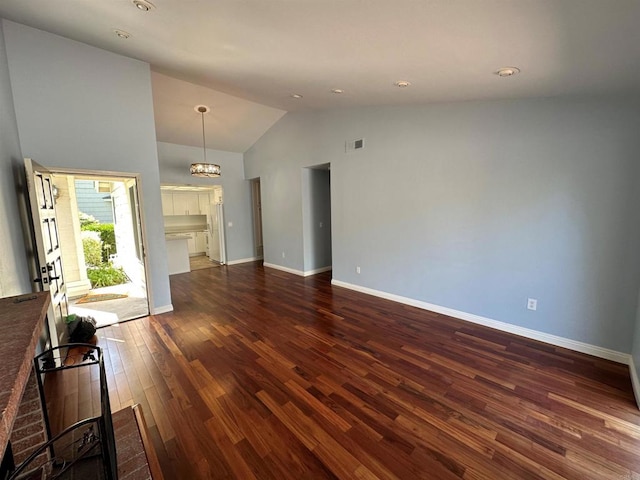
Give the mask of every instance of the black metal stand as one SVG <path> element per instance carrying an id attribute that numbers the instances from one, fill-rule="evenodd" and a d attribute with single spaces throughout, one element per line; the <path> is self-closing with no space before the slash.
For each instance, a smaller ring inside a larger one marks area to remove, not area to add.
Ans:
<path id="1" fill-rule="evenodd" d="M 5 480 L 9 478 L 9 474 L 14 471 L 15 467 L 12 450 L 11 443 L 12 442 L 8 442 L 5 451 L 4 455 L 0 463 L 0 480 Z"/>
<path id="2" fill-rule="evenodd" d="M 37 356 L 34 360 L 47 437 L 47 442 L 42 445 L 13 471 L 9 479 L 14 480 L 35 478 L 50 479 L 117 480 L 117 469 L 116 450 L 102 349 L 92 344 L 67 344 L 48 350 Z M 52 429 L 47 406 L 57 399 L 47 399 L 44 384 L 47 377 L 58 375 L 65 370 L 84 368 L 96 369 L 96 365 L 99 372 L 100 411 L 98 415 L 82 419 L 68 426 L 52 437 Z M 63 358 L 70 359 L 63 353 L 84 350 L 70 365 L 64 365 Z M 48 461 L 41 460 L 44 453 L 48 453 Z"/>

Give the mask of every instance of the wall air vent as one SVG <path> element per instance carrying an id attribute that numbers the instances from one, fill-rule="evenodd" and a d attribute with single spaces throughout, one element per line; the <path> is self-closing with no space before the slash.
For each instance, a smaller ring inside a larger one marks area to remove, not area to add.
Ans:
<path id="1" fill-rule="evenodd" d="M 349 152 L 362 149 L 364 148 L 364 139 L 358 139 L 356 140 L 351 140 L 346 142 L 345 145 L 345 152 Z"/>

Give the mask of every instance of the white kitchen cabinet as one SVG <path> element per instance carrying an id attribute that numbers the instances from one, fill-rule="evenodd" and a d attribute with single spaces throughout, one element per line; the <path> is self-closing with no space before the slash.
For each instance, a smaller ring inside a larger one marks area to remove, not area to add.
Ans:
<path id="1" fill-rule="evenodd" d="M 207 246 L 207 241 L 206 232 L 194 232 L 191 237 L 188 241 L 188 251 L 190 256 L 195 256 L 199 255 L 206 254 Z"/>
<path id="2" fill-rule="evenodd" d="M 207 247 L 206 234 L 207 236 L 206 232 L 197 232 L 195 236 L 195 240 L 196 244 L 195 246 L 198 254 L 202 253 L 206 253 Z"/>
<path id="3" fill-rule="evenodd" d="M 204 215 L 208 215 L 210 212 L 210 204 L 213 202 L 209 193 L 199 193 L 198 195 L 198 199 L 200 214 Z"/>
<path id="4" fill-rule="evenodd" d="M 174 215 L 200 215 L 200 209 L 198 201 L 198 193 L 173 193 L 173 205 Z"/>
<path id="5" fill-rule="evenodd" d="M 161 198 L 163 215 L 174 215 L 173 198 L 173 194 L 169 193 L 163 193 L 165 192 L 161 193 Z"/>
<path id="6" fill-rule="evenodd" d="M 214 196 L 209 193 L 185 192 L 162 192 L 161 196 L 163 211 L 163 215 L 206 215 L 210 213 L 210 206 L 214 201 Z"/>
<path id="7" fill-rule="evenodd" d="M 197 254 L 196 252 L 195 243 L 195 235 L 191 235 L 187 243 L 189 256 L 193 256 Z"/>

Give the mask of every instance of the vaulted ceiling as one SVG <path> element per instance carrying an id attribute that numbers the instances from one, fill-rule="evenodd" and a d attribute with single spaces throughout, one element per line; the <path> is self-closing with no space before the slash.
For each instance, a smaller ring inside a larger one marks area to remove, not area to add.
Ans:
<path id="1" fill-rule="evenodd" d="M 136 8 L 132 0 L 1 0 L 0 13 L 2 17 L 150 63 L 152 68 L 158 139 L 175 143 L 202 145 L 191 123 L 199 126 L 200 116 L 192 109 L 197 103 L 212 106 L 209 147 L 243 152 L 286 111 L 371 105 L 397 105 L 449 101 L 637 91 L 640 85 L 640 0 L 199 0 L 152 0 L 154 7 L 148 13 Z M 493 73 L 504 66 L 518 67 L 522 73 L 505 79 Z M 124 40 L 113 33 L 117 28 L 131 34 Z M 402 89 L 393 84 L 400 79 L 412 85 Z"/>

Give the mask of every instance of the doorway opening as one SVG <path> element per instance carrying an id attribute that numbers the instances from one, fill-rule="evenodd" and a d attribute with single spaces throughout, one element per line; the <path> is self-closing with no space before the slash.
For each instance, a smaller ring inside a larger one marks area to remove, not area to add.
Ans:
<path id="1" fill-rule="evenodd" d="M 332 270 L 332 245 L 331 222 L 331 192 L 330 163 L 304 168 L 302 172 L 303 212 L 303 237 L 304 271 L 305 276 Z"/>
<path id="2" fill-rule="evenodd" d="M 251 179 L 252 209 L 254 237 L 254 254 L 257 259 L 262 259 L 264 255 L 262 220 L 262 212 L 261 189 L 260 178 Z"/>
<path id="3" fill-rule="evenodd" d="M 226 253 L 224 229 L 223 193 L 222 185 L 215 185 L 210 187 L 187 185 L 174 185 L 162 184 L 161 189 L 162 204 L 169 271 L 170 275 L 208 268 L 217 267 L 226 264 Z"/>
<path id="4" fill-rule="evenodd" d="M 51 172 L 56 213 L 58 218 L 61 254 L 65 272 L 69 314 L 94 317 L 99 327 L 149 315 L 149 309 L 145 261 L 137 181 L 135 177 L 106 176 L 81 172 L 66 172 Z"/>

